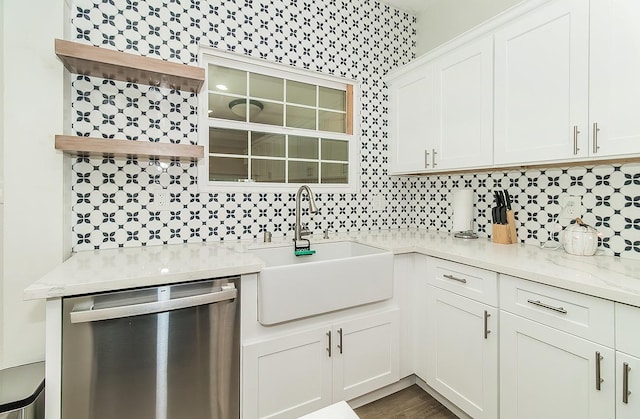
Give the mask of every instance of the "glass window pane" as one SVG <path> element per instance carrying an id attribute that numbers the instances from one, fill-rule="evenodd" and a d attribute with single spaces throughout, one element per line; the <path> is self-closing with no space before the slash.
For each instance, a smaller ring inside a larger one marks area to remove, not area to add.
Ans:
<path id="1" fill-rule="evenodd" d="M 283 126 L 283 105 L 276 103 L 251 99 L 250 116 L 250 122 L 272 125 Z"/>
<path id="2" fill-rule="evenodd" d="M 289 161 L 289 183 L 318 183 L 318 162 L 309 162 Z"/>
<path id="3" fill-rule="evenodd" d="M 287 106 L 286 113 L 287 111 L 287 126 L 289 127 L 309 129 L 316 129 L 316 110 L 314 109 L 305 108 L 294 106 Z"/>
<path id="4" fill-rule="evenodd" d="M 250 97 L 268 99 L 279 101 L 283 101 L 284 95 L 284 79 L 258 74 L 250 73 Z"/>
<path id="5" fill-rule="evenodd" d="M 319 107 L 329 109 L 341 111 L 346 111 L 346 91 L 324 87 L 319 87 Z"/>
<path id="6" fill-rule="evenodd" d="M 235 130 L 215 128 L 209 128 L 209 153 L 248 155 L 248 132 L 246 131 Z"/>
<path id="7" fill-rule="evenodd" d="M 290 135 L 289 138 L 288 148 L 289 152 L 289 158 L 318 159 L 318 139 L 309 137 L 293 136 Z"/>
<path id="8" fill-rule="evenodd" d="M 246 73 L 245 71 L 233 69 L 216 65 L 210 64 L 208 68 L 208 89 L 211 91 L 223 92 L 233 94 L 246 96 Z"/>
<path id="9" fill-rule="evenodd" d="M 334 183 L 344 184 L 348 184 L 348 164 L 336 163 L 322 163 L 322 183 L 329 183 L 336 184 Z"/>
<path id="10" fill-rule="evenodd" d="M 329 160 L 348 161 L 348 142 L 339 140 L 321 139 L 321 148 L 322 152 L 321 156 L 322 160 Z"/>
<path id="11" fill-rule="evenodd" d="M 209 94 L 208 117 L 232 120 L 246 121 L 246 115 L 238 110 L 246 111 L 246 99 L 215 94 Z M 230 105 L 237 104 L 231 110 Z"/>
<path id="12" fill-rule="evenodd" d="M 252 179 L 257 182 L 270 182 L 285 183 L 285 160 L 270 160 L 252 159 Z"/>
<path id="13" fill-rule="evenodd" d="M 252 155 L 256 156 L 285 157 L 285 135 L 281 134 L 262 133 L 258 132 L 251 132 L 251 149 Z"/>
<path id="14" fill-rule="evenodd" d="M 218 157 L 212 156 L 209 160 L 209 181 L 245 181 L 248 177 L 248 163 L 246 158 L 238 158 Z"/>
<path id="15" fill-rule="evenodd" d="M 316 86 L 310 84 L 287 80 L 287 102 L 292 103 L 312 106 L 316 107 Z"/>
<path id="16" fill-rule="evenodd" d="M 346 133 L 346 114 L 342 113 L 326 111 L 319 111 L 319 130 L 333 132 Z"/>

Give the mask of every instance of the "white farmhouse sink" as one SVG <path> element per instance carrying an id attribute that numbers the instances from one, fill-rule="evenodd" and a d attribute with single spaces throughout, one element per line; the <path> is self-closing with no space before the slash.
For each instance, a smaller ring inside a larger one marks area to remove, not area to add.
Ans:
<path id="1" fill-rule="evenodd" d="M 278 323 L 391 298 L 393 293 L 393 256 L 391 252 L 354 242 L 345 241 L 332 243 L 312 244 L 312 248 L 317 254 L 306 256 L 295 256 L 293 246 L 255 249 L 249 251 L 263 260 L 266 266 L 258 275 L 258 319 L 260 323 L 267 325 Z"/>

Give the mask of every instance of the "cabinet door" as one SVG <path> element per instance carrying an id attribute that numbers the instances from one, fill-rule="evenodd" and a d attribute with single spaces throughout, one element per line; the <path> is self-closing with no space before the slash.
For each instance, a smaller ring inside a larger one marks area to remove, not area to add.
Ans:
<path id="1" fill-rule="evenodd" d="M 330 328 L 319 328 L 266 341 L 250 344 L 243 347 L 242 396 L 243 418 L 296 418 L 302 415 L 332 404 L 331 384 L 331 359 L 327 350 L 328 346 Z"/>
<path id="2" fill-rule="evenodd" d="M 334 341 L 333 358 L 334 386 L 333 397 L 334 401 L 351 399 L 395 382 L 399 379 L 399 336 L 398 309 L 379 314 L 334 325 Z"/>
<path id="3" fill-rule="evenodd" d="M 616 419 L 635 419 L 640 418 L 640 359 L 620 352 L 616 352 Z"/>
<path id="4" fill-rule="evenodd" d="M 417 68 L 393 81 L 390 88 L 391 100 L 391 131 L 392 173 L 416 173 L 431 168 L 430 148 L 427 144 L 427 140 L 430 136 L 429 132 L 433 129 L 433 72 L 430 66 L 424 65 Z"/>
<path id="5" fill-rule="evenodd" d="M 584 0 L 557 0 L 540 7 L 503 27 L 495 33 L 495 117 L 494 164 L 506 164 L 541 161 L 562 160 L 587 156 L 588 85 L 589 23 L 589 2 Z M 574 144 L 574 126 L 580 131 L 576 136 L 578 144 Z"/>
<path id="6" fill-rule="evenodd" d="M 614 350 L 501 310 L 500 315 L 500 411 L 501 417 L 516 419 L 540 418 L 551 419 L 581 418 L 588 419 L 614 418 L 615 412 Z M 597 373 L 599 368 L 601 380 L 600 389 L 596 389 Z M 597 352 L 601 357 L 598 367 Z"/>
<path id="7" fill-rule="evenodd" d="M 434 63 L 435 87 L 435 132 L 433 152 L 437 153 L 433 158 L 434 169 L 466 168 L 491 165 L 493 149 L 493 37 L 486 37 L 456 49 L 440 58 Z"/>
<path id="8" fill-rule="evenodd" d="M 426 320 L 428 344 L 424 355 L 427 361 L 426 382 L 458 407 L 474 418 L 496 418 L 498 410 L 498 350 L 497 309 L 435 287 L 430 287 L 427 303 L 428 316 Z M 485 335 L 485 315 L 487 320 L 487 332 Z"/>
<path id="9" fill-rule="evenodd" d="M 640 84 L 638 80 L 640 68 L 640 5 L 637 1 L 603 0 L 591 0 L 591 9 L 590 99 L 589 97 L 591 129 L 591 152 L 593 156 L 605 156 L 625 154 L 640 153 Z M 598 132 L 593 124 L 597 124 Z"/>

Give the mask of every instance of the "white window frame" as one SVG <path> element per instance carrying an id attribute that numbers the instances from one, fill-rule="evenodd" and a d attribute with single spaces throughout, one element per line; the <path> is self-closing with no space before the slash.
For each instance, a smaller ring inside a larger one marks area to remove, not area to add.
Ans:
<path id="1" fill-rule="evenodd" d="M 198 161 L 198 190 L 202 192 L 295 192 L 303 183 L 234 182 L 209 180 L 209 136 L 210 120 L 214 120 L 217 128 L 284 133 L 289 135 L 330 139 L 347 139 L 349 156 L 348 161 L 348 184 L 326 184 L 308 183 L 315 192 L 344 193 L 358 193 L 360 188 L 360 114 L 356 110 L 360 109 L 360 84 L 354 80 L 328 75 L 238 54 L 219 50 L 214 48 L 201 46 L 199 52 L 199 65 L 205 68 L 205 81 L 202 89 L 198 95 L 198 144 L 204 146 L 204 157 Z M 353 90 L 352 134 L 338 133 L 285 127 L 212 118 L 208 118 L 208 64 L 215 64 L 251 72 L 268 75 L 311 84 L 334 88 L 343 89 L 345 85 L 351 85 Z"/>

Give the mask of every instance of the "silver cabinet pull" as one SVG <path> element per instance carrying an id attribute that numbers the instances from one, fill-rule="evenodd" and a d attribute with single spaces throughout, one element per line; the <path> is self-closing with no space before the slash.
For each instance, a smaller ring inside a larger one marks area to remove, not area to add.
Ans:
<path id="1" fill-rule="evenodd" d="M 430 153 L 425 148 L 425 168 L 429 168 L 429 157 Z"/>
<path id="2" fill-rule="evenodd" d="M 551 310 L 564 314 L 567 314 L 567 310 L 566 310 L 562 307 L 555 307 L 544 303 L 539 300 L 527 300 L 528 303 Z"/>
<path id="3" fill-rule="evenodd" d="M 573 129 L 573 147 L 574 145 L 573 154 L 576 155 L 577 155 L 580 149 L 579 150 L 578 143 L 578 135 L 580 132 L 577 125 L 575 125 Z"/>
<path id="4" fill-rule="evenodd" d="M 437 153 L 438 154 L 435 149 L 432 149 L 432 167 L 435 168 L 437 164 L 435 161 L 435 157 Z"/>
<path id="5" fill-rule="evenodd" d="M 331 331 L 328 331 L 326 334 L 328 338 L 328 345 L 326 349 L 328 353 L 328 356 L 331 357 L 332 355 L 332 335 Z"/>
<path id="6" fill-rule="evenodd" d="M 593 152 L 594 154 L 598 153 L 599 148 L 600 148 L 598 144 L 598 133 L 600 130 L 598 127 L 598 123 L 594 121 L 593 126 Z"/>
<path id="7" fill-rule="evenodd" d="M 339 330 L 338 328 L 339 342 L 338 346 L 339 352 L 341 355 L 343 352 L 343 331 L 341 327 Z"/>
<path id="8" fill-rule="evenodd" d="M 622 402 L 626 404 L 628 404 L 628 397 L 631 393 L 628 388 L 629 375 L 629 371 L 631 370 L 628 363 L 624 362 L 623 365 L 623 379 L 622 398 Z"/>
<path id="9" fill-rule="evenodd" d="M 595 354 L 596 356 L 595 363 L 596 375 L 596 390 L 601 390 L 601 384 L 604 380 L 601 377 L 601 361 L 603 358 L 598 350 Z"/>
<path id="10" fill-rule="evenodd" d="M 463 283 L 467 283 L 467 280 L 464 278 L 459 278 L 449 274 L 445 275 L 443 275 L 443 277 L 449 279 L 457 281 Z"/>
<path id="11" fill-rule="evenodd" d="M 484 310 L 484 339 L 486 339 L 488 338 L 488 334 L 492 332 L 489 330 L 488 329 L 488 318 L 489 318 L 491 314 L 486 310 Z"/>

